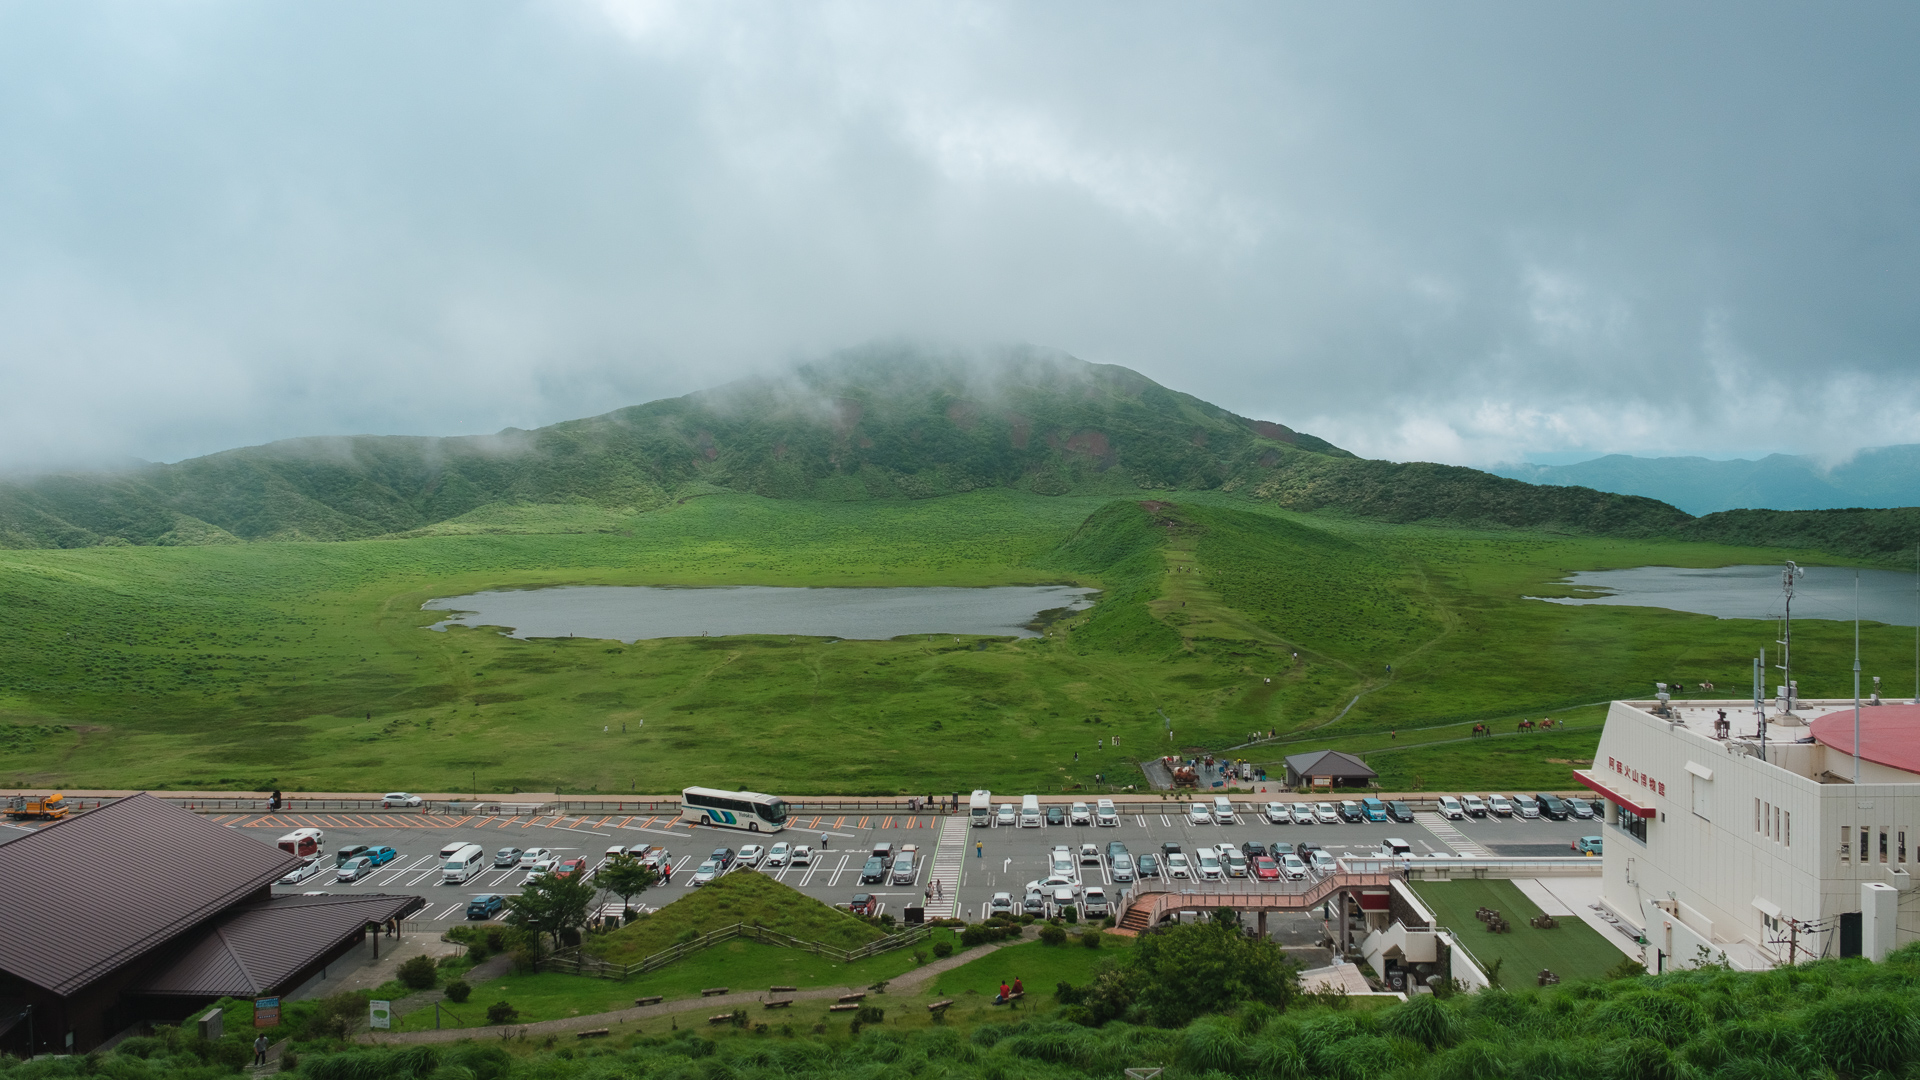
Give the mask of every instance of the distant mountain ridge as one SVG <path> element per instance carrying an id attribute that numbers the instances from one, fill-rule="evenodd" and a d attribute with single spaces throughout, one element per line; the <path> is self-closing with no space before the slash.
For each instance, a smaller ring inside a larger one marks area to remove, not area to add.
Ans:
<path id="1" fill-rule="evenodd" d="M 1907 444 L 1864 450 L 1846 462 L 1828 469 L 1812 457 L 1776 454 L 1757 460 L 1714 460 L 1697 457 L 1644 458 L 1615 454 L 1567 466 L 1505 465 L 1488 470 L 1497 475 L 1543 485 L 1574 486 L 1659 499 L 1697 516 L 1738 509 L 1807 510 L 1920 506 L 1920 445 Z"/>

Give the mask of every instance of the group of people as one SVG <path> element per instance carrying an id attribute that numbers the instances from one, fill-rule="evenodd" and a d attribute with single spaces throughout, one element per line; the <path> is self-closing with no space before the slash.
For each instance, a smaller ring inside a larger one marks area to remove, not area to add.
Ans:
<path id="1" fill-rule="evenodd" d="M 1013 981 L 1011 987 L 1003 980 L 999 989 L 999 994 L 993 1003 L 997 1005 L 1006 1003 L 1014 997 L 1024 995 L 1024 989 L 1021 979 L 1016 976 Z"/>

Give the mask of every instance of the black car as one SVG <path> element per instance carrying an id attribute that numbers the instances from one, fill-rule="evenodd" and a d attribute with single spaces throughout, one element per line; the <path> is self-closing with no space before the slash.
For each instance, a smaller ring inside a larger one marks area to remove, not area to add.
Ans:
<path id="1" fill-rule="evenodd" d="M 861 873 L 860 882 L 864 884 L 878 884 L 883 883 L 886 877 L 887 869 L 887 862 L 878 856 L 873 856 L 867 860 Z"/>
<path id="2" fill-rule="evenodd" d="M 1568 820 L 1569 812 L 1566 802 L 1559 797 L 1551 794 L 1541 793 L 1536 793 L 1534 797 L 1540 807 L 1542 816 L 1552 820 L 1561 821 Z"/>
<path id="3" fill-rule="evenodd" d="M 1107 856 L 1110 861 L 1118 855 L 1125 855 L 1130 854 L 1124 843 L 1117 841 L 1112 841 L 1107 846 Z"/>
<path id="4" fill-rule="evenodd" d="M 1162 851 L 1163 857 L 1182 852 L 1182 847 L 1180 843 L 1169 841 L 1162 844 Z"/>
<path id="5" fill-rule="evenodd" d="M 1141 878 L 1159 878 L 1161 873 L 1159 860 L 1153 852 L 1141 853 L 1137 861 L 1137 876 Z"/>
<path id="6" fill-rule="evenodd" d="M 343 868 L 354 858 L 365 854 L 372 850 L 369 845 L 352 845 L 336 850 L 336 868 Z"/>
<path id="7" fill-rule="evenodd" d="M 1365 814 L 1363 808 L 1358 802 L 1347 800 L 1339 803 L 1336 808 L 1338 813 L 1343 820 L 1350 823 L 1361 823 L 1365 821 Z"/>
<path id="8" fill-rule="evenodd" d="M 1393 821 L 1403 823 L 1412 823 L 1415 819 L 1414 814 L 1409 804 L 1403 801 L 1396 800 L 1388 802 L 1387 807 L 1388 816 Z"/>
<path id="9" fill-rule="evenodd" d="M 1267 846 L 1257 841 L 1248 841 L 1243 846 L 1243 853 L 1249 860 L 1267 855 L 1268 851 Z"/>
<path id="10" fill-rule="evenodd" d="M 736 854 L 733 849 L 726 847 L 716 848 L 710 857 L 718 866 L 722 872 L 730 869 L 736 858 Z"/>
<path id="11" fill-rule="evenodd" d="M 1293 851 L 1295 855 L 1303 861 L 1310 862 L 1312 853 L 1322 849 L 1321 845 L 1308 841 L 1301 841 L 1294 845 Z"/>
<path id="12" fill-rule="evenodd" d="M 1066 813 L 1058 804 L 1048 805 L 1046 812 L 1046 821 L 1048 826 L 1064 826 L 1066 822 Z"/>

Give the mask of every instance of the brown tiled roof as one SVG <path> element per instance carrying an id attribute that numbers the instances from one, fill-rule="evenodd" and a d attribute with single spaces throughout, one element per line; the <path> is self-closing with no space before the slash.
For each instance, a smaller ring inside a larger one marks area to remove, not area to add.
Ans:
<path id="1" fill-rule="evenodd" d="M 369 922 L 382 923 L 391 918 L 402 918 L 426 905 L 420 896 L 371 895 L 293 896 L 234 908 L 196 941 L 185 943 L 160 960 L 153 972 L 128 988 L 130 993 L 203 997 L 264 995 L 292 989 L 284 984 L 332 949 L 360 932 Z"/>
<path id="2" fill-rule="evenodd" d="M 0 844 L 0 910 L 6 926 L 0 933 L 0 969 L 56 994 L 69 995 L 277 880 L 301 862 L 289 854 L 157 798 L 135 795 Z"/>
<path id="3" fill-rule="evenodd" d="M 1287 767 L 1300 776 L 1328 776 L 1345 778 L 1354 777 L 1373 778 L 1378 774 L 1358 758 L 1342 752 L 1331 750 L 1292 755 L 1284 760 Z"/>

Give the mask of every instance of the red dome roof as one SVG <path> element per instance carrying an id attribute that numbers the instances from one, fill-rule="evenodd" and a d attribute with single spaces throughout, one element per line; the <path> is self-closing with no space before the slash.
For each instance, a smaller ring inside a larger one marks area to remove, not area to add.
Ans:
<path id="1" fill-rule="evenodd" d="M 1861 759 L 1920 774 L 1920 706 L 1907 704 L 1874 706 L 1863 705 L 1860 711 Z M 1854 751 L 1854 713 L 1850 707 L 1812 720 L 1810 725 L 1815 739 L 1825 746 L 1850 756 Z"/>

